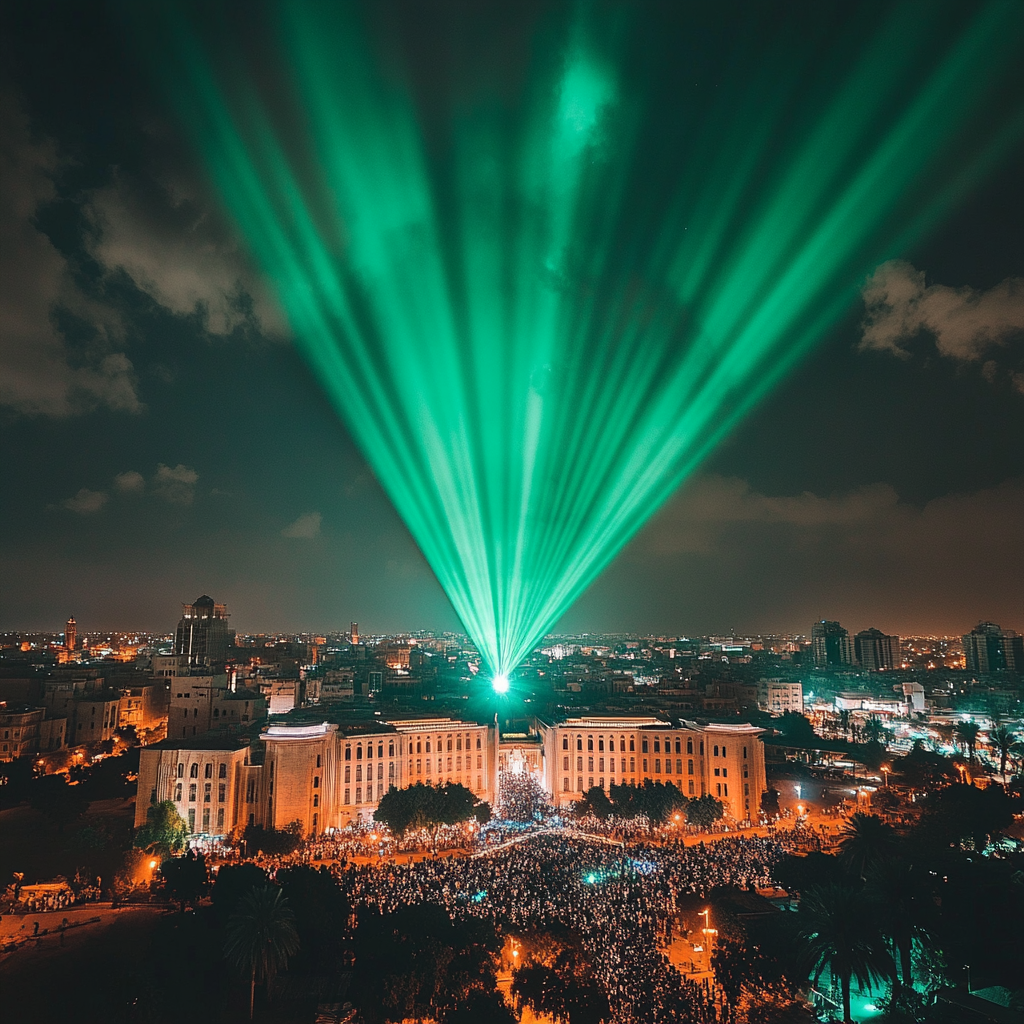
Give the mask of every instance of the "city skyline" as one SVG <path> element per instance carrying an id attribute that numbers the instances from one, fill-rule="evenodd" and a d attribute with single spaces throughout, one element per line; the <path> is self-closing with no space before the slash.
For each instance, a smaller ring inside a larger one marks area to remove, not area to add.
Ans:
<path id="1" fill-rule="evenodd" d="M 225 594 L 241 627 L 253 630 L 322 630 L 355 617 L 386 631 L 460 628 L 457 617 L 411 537 L 295 349 L 266 285 L 247 262 L 188 146 L 104 9 L 83 7 L 49 18 L 27 6 L 12 15 L 5 35 L 4 130 L 11 152 L 4 273 L 0 449 L 11 481 L 2 509 L 0 629 L 41 629 L 75 614 L 101 628 L 160 628 L 169 595 Z M 1024 365 L 1021 360 L 1024 213 L 1016 184 L 1024 174 L 1024 152 L 1018 142 L 983 176 L 965 186 L 958 205 L 919 239 L 850 284 L 854 296 L 814 350 L 732 433 L 553 627 L 560 632 L 790 632 L 822 616 L 900 634 L 959 634 L 986 619 L 1021 629 L 1024 564 Z M 749 26 L 775 40 L 793 27 L 802 46 L 858 25 L 857 17 L 822 11 L 803 19 L 795 6 L 789 22 Z M 723 13 L 710 55 L 694 62 L 696 97 L 711 104 L 737 25 Z M 994 100 L 992 119 L 1011 115 L 1012 89 Z M 956 36 L 958 16 L 945 11 L 940 30 Z"/>

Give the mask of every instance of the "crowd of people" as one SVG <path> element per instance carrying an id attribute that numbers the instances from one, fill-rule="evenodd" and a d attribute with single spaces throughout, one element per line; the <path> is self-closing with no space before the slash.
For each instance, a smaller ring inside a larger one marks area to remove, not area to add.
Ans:
<path id="1" fill-rule="evenodd" d="M 708 845 L 685 846 L 680 842 L 623 846 L 590 841 L 565 833 L 537 834 L 499 851 L 464 857 L 423 860 L 415 863 L 337 868 L 355 903 L 389 912 L 416 902 L 442 905 L 452 917 L 485 917 L 508 930 L 568 929 L 582 944 L 592 964 L 592 975 L 608 997 L 614 1019 L 629 1024 L 654 1024 L 682 1019 L 723 1024 L 731 1018 L 729 1008 L 714 984 L 689 982 L 670 966 L 664 947 L 683 894 L 705 895 L 717 886 L 761 887 L 771 885 L 771 870 L 784 851 L 779 843 L 767 837 L 724 838 Z"/>

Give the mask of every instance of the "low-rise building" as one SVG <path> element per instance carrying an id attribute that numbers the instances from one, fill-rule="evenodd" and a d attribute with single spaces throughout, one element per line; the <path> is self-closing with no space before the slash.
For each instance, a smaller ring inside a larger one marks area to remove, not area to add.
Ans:
<path id="1" fill-rule="evenodd" d="M 763 730 L 749 724 L 703 725 L 685 720 L 669 720 L 657 717 L 607 716 L 588 716 L 540 726 L 544 739 L 544 764 L 543 785 L 557 807 L 579 800 L 586 791 L 595 786 L 607 789 L 614 784 L 642 785 L 644 781 L 671 782 L 687 797 L 711 795 L 722 801 L 727 814 L 738 821 L 757 817 L 761 794 L 766 790 L 763 746 L 759 738 Z"/>

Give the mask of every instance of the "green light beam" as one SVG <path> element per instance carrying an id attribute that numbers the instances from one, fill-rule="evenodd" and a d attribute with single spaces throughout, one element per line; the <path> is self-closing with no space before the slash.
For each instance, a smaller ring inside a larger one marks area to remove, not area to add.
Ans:
<path id="1" fill-rule="evenodd" d="M 848 311 L 866 274 L 946 217 L 962 193 L 1024 136 L 1021 107 L 1002 120 L 985 114 L 1007 81 L 1024 32 L 1020 8 L 999 2 L 972 9 L 957 32 L 939 31 L 938 6 L 898 5 L 833 86 L 824 104 L 808 102 L 799 66 L 787 77 L 754 61 L 706 114 L 680 113 L 686 144 L 670 146 L 648 117 L 650 82 L 633 73 L 630 26 L 585 8 L 536 23 L 525 71 L 513 78 L 458 76 L 429 117 L 395 55 L 348 5 L 312 2 L 275 5 L 272 30 L 280 49 L 272 89 L 240 47 L 224 39 L 212 47 L 174 5 L 140 15 L 143 40 L 233 219 L 280 296 L 300 347 L 439 580 L 495 679 L 504 681 L 555 622 L 722 439 Z"/>

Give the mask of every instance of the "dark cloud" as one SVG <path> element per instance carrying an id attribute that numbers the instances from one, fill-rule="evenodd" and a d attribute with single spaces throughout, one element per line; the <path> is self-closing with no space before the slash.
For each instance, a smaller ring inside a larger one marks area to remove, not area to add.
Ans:
<path id="1" fill-rule="evenodd" d="M 55 141 L 34 131 L 22 104 L 11 90 L 0 91 L 0 237 L 4 238 L 0 251 L 0 405 L 22 414 L 64 417 L 103 407 L 135 415 L 142 411 L 133 364 L 124 351 L 124 323 L 117 310 L 87 294 L 76 280 L 73 267 L 36 223 L 38 211 L 57 197 L 56 182 L 68 162 Z M 73 357 L 59 323 L 59 312 L 70 314 L 88 329 L 93 339 L 85 359 Z"/>
<path id="2" fill-rule="evenodd" d="M 574 628 L 715 631 L 730 628 L 771 632 L 804 630 L 818 617 L 838 618 L 857 629 L 875 625 L 897 632 L 959 631 L 983 617 L 1012 624 L 1020 617 L 1020 570 L 1024 560 L 1024 477 L 979 491 L 946 495 L 918 506 L 903 500 L 889 483 L 866 484 L 837 495 L 767 495 L 742 480 L 711 475 L 693 480 L 672 500 L 564 621 Z"/>
<path id="3" fill-rule="evenodd" d="M 981 364 L 982 375 L 991 383 L 1007 375 L 1016 390 L 1024 395 L 1024 278 L 1009 277 L 985 291 L 967 286 L 953 287 L 941 284 L 926 285 L 925 273 L 904 260 L 892 260 L 880 265 L 864 284 L 862 294 L 866 312 L 859 349 L 887 352 L 906 359 L 911 353 L 910 343 L 923 333 L 933 337 L 935 350 L 942 357 L 955 361 Z"/>

